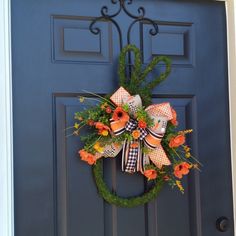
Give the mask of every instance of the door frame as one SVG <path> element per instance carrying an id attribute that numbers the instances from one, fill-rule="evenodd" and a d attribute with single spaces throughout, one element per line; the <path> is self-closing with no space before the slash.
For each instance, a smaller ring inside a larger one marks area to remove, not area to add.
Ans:
<path id="1" fill-rule="evenodd" d="M 13 194 L 14 196 L 13 187 L 13 140 L 12 136 L 13 132 L 12 119 L 12 79 L 11 48 L 11 25 L 10 0 L 0 0 L 0 111 L 2 115 L 0 117 L 0 210 L 0 235 L 9 236 L 14 236 L 14 213 Z"/>
<path id="2" fill-rule="evenodd" d="M 11 0 L 0 0 L 0 115 L 1 113 L 0 120 L 0 194 L 0 235 L 9 236 L 14 236 L 14 204 L 13 171 L 13 125 L 12 94 L 12 72 L 11 49 Z M 234 214 L 234 225 L 236 225 L 236 147 L 236 93 L 233 91 L 236 91 L 236 15 L 236 0 L 214 0 L 217 1 L 224 1 L 226 6 L 227 33 L 228 67 L 229 95 L 229 105 L 230 109 L 229 113 L 230 121 L 231 151 L 233 200 Z"/>

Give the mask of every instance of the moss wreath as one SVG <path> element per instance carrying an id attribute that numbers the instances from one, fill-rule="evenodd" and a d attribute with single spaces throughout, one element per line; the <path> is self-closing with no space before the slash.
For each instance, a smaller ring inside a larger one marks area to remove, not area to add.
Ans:
<path id="1" fill-rule="evenodd" d="M 141 56 L 140 51 L 136 46 L 132 45 L 128 45 L 122 49 L 119 59 L 119 70 L 118 72 L 120 80 L 120 85 L 127 89 L 131 94 L 138 94 L 140 95 L 145 106 L 151 104 L 152 89 L 153 89 L 159 84 L 167 78 L 170 73 L 171 69 L 171 64 L 170 59 L 164 56 L 159 56 L 154 58 L 142 72 Z M 151 188 L 142 194 L 138 196 L 127 198 L 119 196 L 114 192 L 111 191 L 103 179 L 103 166 L 102 168 L 103 161 L 99 159 L 93 167 L 93 173 L 99 194 L 102 196 L 105 201 L 111 204 L 121 207 L 125 207 L 129 208 L 134 207 L 145 204 L 154 199 L 158 194 L 164 185 L 164 181 L 161 175 L 158 177 Z M 164 63 L 165 67 L 165 71 L 152 81 L 148 83 L 144 84 L 145 81 L 148 75 L 155 67 L 160 62 Z M 134 54 L 134 68 L 132 72 L 130 80 L 126 76 L 126 54 L 131 50 Z"/>
<path id="2" fill-rule="evenodd" d="M 154 199 L 158 194 L 162 188 L 164 184 L 164 183 L 163 179 L 159 178 L 155 180 L 155 183 L 153 187 L 149 190 L 141 195 L 134 197 L 126 198 L 118 196 L 115 192 L 111 192 L 107 185 L 104 181 L 103 179 L 103 175 L 102 160 L 98 160 L 96 164 L 96 165 L 93 166 L 93 173 L 99 194 L 102 196 L 105 201 L 111 204 L 121 207 L 125 207 L 129 208 L 134 207 L 145 204 Z"/>
<path id="3" fill-rule="evenodd" d="M 167 78 L 171 70 L 171 61 L 166 57 L 162 56 L 156 57 L 144 68 L 141 63 L 141 54 L 138 48 L 133 45 L 127 45 L 121 52 L 119 59 L 119 67 L 118 72 L 120 80 L 120 89 L 131 94 L 138 94 L 141 98 L 143 106 L 139 106 L 135 118 L 131 113 L 129 118 L 129 104 L 123 104 L 115 106 L 116 104 L 111 96 L 102 97 L 97 94 L 91 93 L 87 91 L 90 97 L 79 97 L 80 102 L 90 99 L 101 102 L 97 105 L 79 112 L 76 112 L 74 117 L 79 123 L 75 122 L 74 126 L 68 128 L 75 128 L 74 135 L 79 135 L 79 130 L 86 125 L 91 128 L 93 132 L 79 138 L 85 143 L 84 148 L 78 151 L 82 161 L 94 166 L 92 168 L 95 181 L 99 193 L 106 202 L 122 207 L 134 207 L 145 204 L 155 198 L 163 187 L 164 183 L 168 181 L 171 187 L 177 186 L 182 193 L 185 192 L 180 180 L 183 176 L 188 174 L 191 168 L 198 169 L 200 162 L 191 155 L 191 148 L 185 144 L 185 135 L 193 131 L 190 129 L 179 131 L 175 129 L 178 124 L 176 111 L 168 104 L 165 105 L 169 106 L 169 110 L 172 114 L 169 123 L 165 117 L 163 122 L 167 122 L 159 126 L 162 117 L 158 118 L 156 125 L 161 128 L 165 127 L 165 133 L 161 140 L 161 145 L 168 157 L 173 159 L 161 168 L 149 155 L 152 164 L 146 164 L 142 173 L 146 176 L 148 180 L 153 180 L 153 185 L 141 194 L 137 196 L 129 197 L 123 197 L 119 196 L 109 188 L 103 179 L 103 161 L 99 158 L 104 157 L 115 157 L 125 141 L 125 151 L 127 144 L 130 140 L 130 146 L 135 143 L 139 136 L 134 135 L 135 127 L 132 133 L 129 127 L 132 123 L 132 119 L 136 119 L 140 124 L 139 128 L 144 125 L 147 129 L 152 126 L 152 122 L 146 110 L 151 105 L 152 91 L 156 86 Z M 131 123 L 125 122 L 129 125 L 127 131 L 119 134 L 114 126 L 114 122 L 123 122 L 118 114 L 120 112 L 124 119 L 129 119 Z M 148 79 L 148 76 L 160 61 L 166 70 L 153 80 Z M 131 72 L 127 77 L 126 68 L 126 54 L 129 52 L 134 53 L 134 65 Z M 110 151 L 105 146 L 113 144 L 114 148 Z M 108 134 L 111 129 L 116 135 Z M 119 144 L 119 148 L 115 147 L 116 142 Z M 163 104 L 153 104 L 163 106 Z M 96 97 L 91 99 L 92 95 Z M 131 143 L 134 139 L 135 142 Z"/>

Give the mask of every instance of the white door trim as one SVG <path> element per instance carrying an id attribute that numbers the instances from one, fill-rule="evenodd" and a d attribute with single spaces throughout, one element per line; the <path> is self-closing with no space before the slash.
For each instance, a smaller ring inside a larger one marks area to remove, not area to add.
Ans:
<path id="1" fill-rule="evenodd" d="M 0 184 L 0 236 L 14 236 L 14 213 L 13 209 L 14 205 L 13 196 L 14 195 L 13 188 L 13 140 L 12 136 L 13 132 L 12 125 L 12 76 L 11 53 L 11 15 L 10 0 L 0 0 L 0 115 Z M 218 1 L 224 1 L 226 5 L 227 17 L 228 65 L 229 91 L 230 121 L 231 135 L 232 179 L 233 183 L 234 214 L 235 224 L 236 226 L 236 145 L 236 78 L 236 0 L 215 0 Z"/>
<path id="2" fill-rule="evenodd" d="M 12 82 L 11 71 L 11 32 L 10 9 L 10 0 L 0 0 L 0 115 L 0 182 L 0 236 L 14 236 L 14 226 L 13 195 L 13 151 L 12 128 Z"/>
<path id="3" fill-rule="evenodd" d="M 227 36 L 228 58 L 228 75 L 229 97 L 230 120 L 231 149 L 231 158 L 232 178 L 233 196 L 234 218 L 234 224 L 236 228 L 236 92 L 236 36 L 236 0 L 226 0 L 225 2 L 226 6 L 227 28 Z M 235 236 L 236 234 L 236 229 L 235 230 Z"/>

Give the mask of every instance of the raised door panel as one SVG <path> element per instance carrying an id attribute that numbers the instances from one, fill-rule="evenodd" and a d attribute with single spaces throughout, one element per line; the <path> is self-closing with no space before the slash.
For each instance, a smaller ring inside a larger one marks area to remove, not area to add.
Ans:
<path id="1" fill-rule="evenodd" d="M 82 147 L 82 143 L 76 138 L 70 136 L 73 130 L 69 129 L 73 124 L 73 117 L 75 112 L 82 109 L 87 105 L 80 103 L 78 97 L 82 94 L 54 94 L 54 116 L 55 138 L 55 162 L 57 194 L 57 203 L 58 235 L 64 236 L 69 235 L 106 235 L 128 235 L 128 234 L 153 236 L 158 234 L 163 235 L 171 235 L 176 231 L 184 235 L 190 235 L 190 232 L 197 232 L 197 226 L 201 220 L 194 215 L 199 211 L 199 177 L 197 173 L 193 174 L 184 181 L 185 194 L 183 195 L 177 191 L 173 194 L 173 190 L 166 185 L 158 198 L 149 204 L 132 209 L 118 208 L 104 202 L 99 196 L 91 174 L 91 168 L 85 163 L 79 160 L 77 152 Z M 144 178 L 138 174 L 130 175 L 121 172 L 121 155 L 116 158 L 109 158 L 104 161 L 104 177 L 110 188 L 117 192 L 119 195 L 128 197 L 142 193 L 147 188 L 147 184 Z M 173 97 L 169 96 L 162 98 L 154 98 L 152 102 L 157 103 L 170 101 L 178 113 L 180 122 L 180 129 L 195 127 L 196 123 L 193 119 L 196 107 L 195 97 Z M 189 142 L 193 147 L 196 134 Z M 88 227 L 89 222 L 97 222 L 92 227 Z M 165 227 L 167 223 L 176 227 Z M 181 227 L 184 220 L 186 227 Z M 169 214 L 169 212 L 175 212 L 175 214 Z"/>

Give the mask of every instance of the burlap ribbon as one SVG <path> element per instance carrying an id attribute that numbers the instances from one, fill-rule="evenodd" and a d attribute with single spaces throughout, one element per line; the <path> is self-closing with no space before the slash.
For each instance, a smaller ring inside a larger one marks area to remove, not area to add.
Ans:
<path id="1" fill-rule="evenodd" d="M 139 95 L 132 96 L 121 86 L 110 98 L 112 102 L 119 106 L 126 104 L 129 106 L 129 112 L 132 117 L 127 123 L 121 120 L 113 121 L 112 119 L 110 124 L 114 135 L 119 135 L 126 131 L 131 132 L 136 129 L 140 131 L 140 136 L 138 140 L 128 141 L 127 140 L 121 145 L 110 145 L 105 147 L 104 150 L 103 156 L 116 156 L 120 151 L 123 147 L 122 156 L 122 169 L 123 171 L 132 173 L 136 171 L 140 171 L 143 173 L 145 165 L 149 164 L 151 159 L 153 164 L 160 168 L 164 165 L 169 165 L 171 164 L 162 146 L 161 145 L 161 141 L 166 131 L 167 122 L 173 118 L 170 104 L 168 103 L 154 104 L 149 106 L 145 109 L 149 116 L 153 119 L 154 123 L 154 127 L 148 127 L 144 129 L 138 127 L 138 123 L 135 117 L 136 112 L 139 107 L 143 105 Z M 145 144 L 148 149 L 147 155 L 141 151 Z"/>

